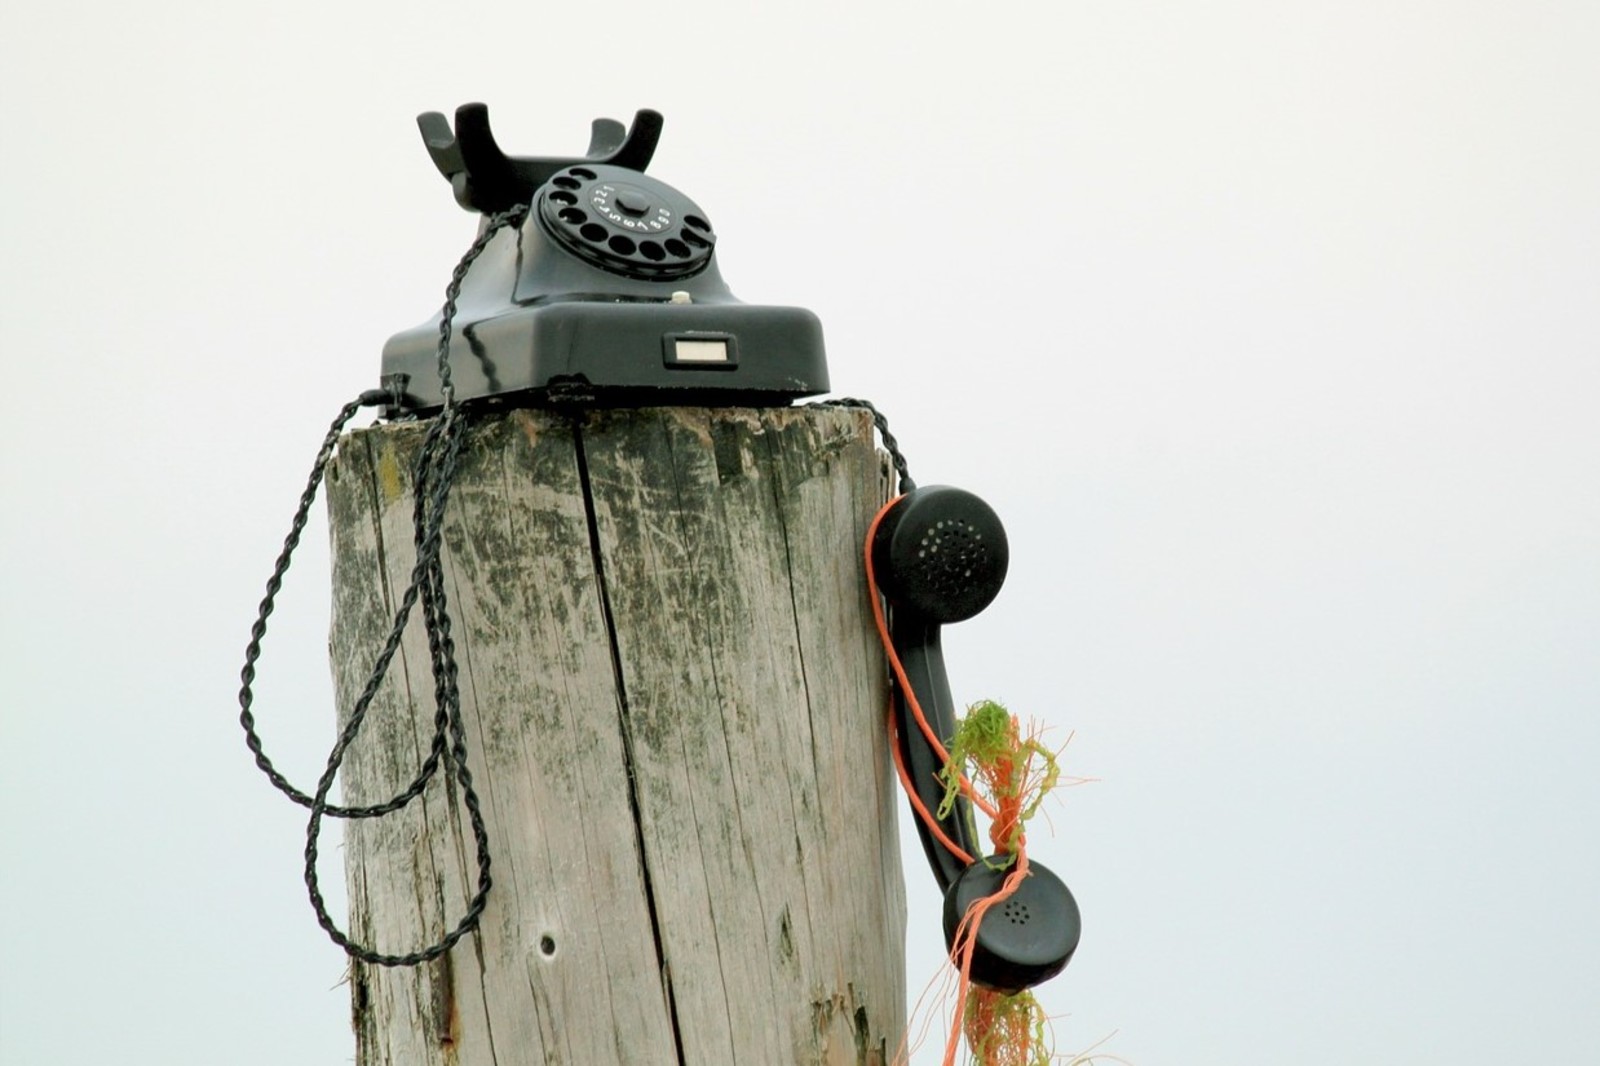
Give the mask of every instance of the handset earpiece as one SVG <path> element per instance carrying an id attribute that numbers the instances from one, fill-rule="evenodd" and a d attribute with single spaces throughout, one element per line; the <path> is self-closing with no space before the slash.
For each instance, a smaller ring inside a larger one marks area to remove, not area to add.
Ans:
<path id="1" fill-rule="evenodd" d="M 935 815 L 945 796 L 939 774 L 944 765 L 944 751 L 956 729 L 956 713 L 943 661 L 940 626 L 972 617 L 992 602 L 1002 586 L 1010 560 L 1006 533 L 995 511 L 974 494 L 945 485 L 916 488 L 892 503 L 877 523 L 870 546 L 874 582 L 889 604 L 889 635 L 905 680 L 894 683 L 897 744 L 912 791 L 938 827 L 939 834 L 919 817 L 916 822 L 926 856 L 945 899 L 944 923 L 947 946 L 952 946 L 963 919 L 976 902 L 995 893 L 1007 874 L 998 858 L 983 859 L 967 800 L 959 798 L 943 819 Z M 1001 990 L 1020 990 L 1052 977 L 1068 963 L 1080 938 L 1081 922 L 1075 899 L 1056 875 L 1035 861 L 1016 891 L 980 923 L 970 973 L 973 980 Z M 937 748 L 924 731 L 923 721 L 937 742 Z M 965 854 L 959 857 L 940 835 Z"/>

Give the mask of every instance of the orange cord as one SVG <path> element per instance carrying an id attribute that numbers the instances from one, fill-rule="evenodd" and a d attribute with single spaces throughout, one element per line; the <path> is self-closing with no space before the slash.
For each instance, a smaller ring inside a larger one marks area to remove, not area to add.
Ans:
<path id="1" fill-rule="evenodd" d="M 897 718 L 892 700 L 889 711 L 888 726 L 893 760 L 900 782 L 914 810 L 939 843 L 964 864 L 969 865 L 976 860 L 957 844 L 946 834 L 935 815 L 929 811 L 911 782 L 899 744 Z"/>

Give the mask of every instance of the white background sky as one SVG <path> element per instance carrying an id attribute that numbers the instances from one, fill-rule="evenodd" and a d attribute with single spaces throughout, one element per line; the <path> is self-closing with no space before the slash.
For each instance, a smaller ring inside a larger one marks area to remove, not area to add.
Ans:
<path id="1" fill-rule="evenodd" d="M 886 409 L 920 479 L 973 488 L 1005 518 L 1014 546 L 1009 587 L 986 613 L 946 635 L 957 697 L 997 697 L 1074 738 L 1066 767 L 1102 781 L 1067 793 L 1034 850 L 1075 888 L 1086 916 L 1083 950 L 1045 995 L 1063 1051 L 1098 1041 L 1137 1064 L 1597 1063 L 1600 1051 L 1600 6 L 1580 0 L 1270 2 L 646 4 L 6 2 L 0 27 L 0 397 L 0 1062 L 33 1064 L 341 1064 L 353 1056 L 342 957 L 315 926 L 298 879 L 301 818 L 251 767 L 233 719 L 246 629 L 320 433 L 341 402 L 375 383 L 381 342 L 430 314 L 473 228 L 425 157 L 412 116 L 484 99 L 511 152 L 581 152 L 591 117 L 657 107 L 668 121 L 652 172 L 701 202 L 719 230 L 722 271 L 742 299 L 811 307 L 825 323 L 834 386 Z M 293 574 L 264 662 L 260 708 L 269 747 L 299 781 L 314 779 L 333 732 L 325 653 L 327 578 L 320 526 Z M 913 989 L 934 973 L 938 918 L 919 855 L 909 852 Z"/>

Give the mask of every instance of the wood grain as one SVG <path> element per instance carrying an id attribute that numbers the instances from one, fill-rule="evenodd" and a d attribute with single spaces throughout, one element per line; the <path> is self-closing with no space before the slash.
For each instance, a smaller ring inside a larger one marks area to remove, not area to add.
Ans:
<path id="1" fill-rule="evenodd" d="M 885 1063 L 903 1028 L 903 900 L 882 716 L 885 686 L 861 576 L 858 545 L 884 488 L 867 418 L 858 412 L 813 408 L 774 410 L 643 409 L 568 416 L 525 410 L 485 416 L 473 425 L 446 523 L 446 571 L 474 773 L 488 822 L 496 882 L 480 929 L 438 962 L 411 970 L 353 966 L 352 989 L 359 1064 Z M 342 717 L 360 690 L 412 567 L 410 470 L 426 427 L 393 423 L 354 433 L 343 442 L 329 484 L 335 582 L 331 652 Z M 405 952 L 438 938 L 464 911 L 476 866 L 464 811 L 452 788 L 436 783 L 406 811 L 348 826 L 345 851 L 353 936 L 384 951 Z M 425 754 L 434 710 L 426 638 L 416 621 L 341 777 L 345 802 L 372 802 L 404 786 Z"/>

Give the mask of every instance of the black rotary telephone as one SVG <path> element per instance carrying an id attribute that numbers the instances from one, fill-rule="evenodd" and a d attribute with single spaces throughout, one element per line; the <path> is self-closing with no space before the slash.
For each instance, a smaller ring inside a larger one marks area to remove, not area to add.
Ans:
<path id="1" fill-rule="evenodd" d="M 461 206 L 490 218 L 527 206 L 526 217 L 496 234 L 462 281 L 449 357 L 457 400 L 505 399 L 519 404 L 574 403 L 612 406 L 655 404 L 778 406 L 829 390 L 820 322 L 802 308 L 746 305 L 732 296 L 714 259 L 716 236 L 705 212 L 688 197 L 646 173 L 664 123 L 660 113 L 640 109 L 629 129 L 611 118 L 594 120 L 589 148 L 584 157 L 511 157 L 502 152 L 490 129 L 486 105 L 471 102 L 456 110 L 454 129 L 444 115 L 430 111 L 417 119 L 427 150 Z M 436 371 L 441 315 L 390 338 L 382 353 L 382 384 L 395 397 L 388 416 L 430 412 L 444 403 Z"/>
<path id="2" fill-rule="evenodd" d="M 869 549 L 874 583 L 890 606 L 889 631 L 899 666 L 894 692 L 897 741 L 907 778 L 927 812 L 937 811 L 945 793 L 938 776 L 944 765 L 923 732 L 910 701 L 914 698 L 929 726 L 947 747 L 956 729 L 956 717 L 940 644 L 940 626 L 970 618 L 989 604 L 999 592 L 1009 564 L 1008 540 L 996 513 L 973 493 L 945 486 L 911 488 L 887 508 L 872 531 Z M 1003 991 L 1018 991 L 1050 979 L 1067 965 L 1080 940 L 1081 918 L 1075 899 L 1060 878 L 1035 860 L 1017 890 L 979 924 L 971 967 L 973 980 Z M 954 945 L 958 928 L 974 903 L 997 892 L 1008 873 L 996 857 L 983 858 L 966 799 L 959 799 L 937 824 L 941 833 L 974 860 L 964 863 L 919 817 L 916 822 L 924 850 L 944 898 L 943 921 L 947 947 Z"/>

